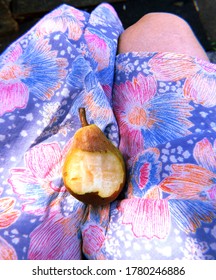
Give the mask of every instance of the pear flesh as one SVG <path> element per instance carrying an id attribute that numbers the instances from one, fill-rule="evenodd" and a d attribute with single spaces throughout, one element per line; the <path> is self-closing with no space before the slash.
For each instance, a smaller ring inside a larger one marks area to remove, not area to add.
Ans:
<path id="1" fill-rule="evenodd" d="M 66 187 L 73 196 L 85 203 L 95 205 L 104 205 L 109 203 L 116 199 L 124 186 L 126 177 L 125 165 L 124 160 L 120 152 L 106 137 L 99 127 L 94 124 L 88 125 L 86 120 L 84 108 L 80 108 L 80 117 L 83 128 L 81 128 L 75 133 L 63 166 L 63 180 Z"/>

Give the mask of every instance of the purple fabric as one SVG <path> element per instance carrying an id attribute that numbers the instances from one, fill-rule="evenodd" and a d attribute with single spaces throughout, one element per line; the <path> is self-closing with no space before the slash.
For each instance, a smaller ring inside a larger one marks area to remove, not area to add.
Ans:
<path id="1" fill-rule="evenodd" d="M 90 14 L 63 4 L 43 18 L 27 33 L 9 47 L 0 57 L 0 237 L 0 259 L 81 259 L 83 253 L 86 259 L 216 259 L 216 117 L 216 65 L 183 54 L 135 52 L 117 55 L 118 38 L 123 31 L 122 25 L 114 9 L 109 4 L 101 4 Z M 79 127 L 78 110 L 81 106 L 86 108 L 88 120 L 101 128 L 106 135 L 121 151 L 126 161 L 128 179 L 124 189 L 117 200 L 105 207 L 93 207 L 79 202 L 66 191 L 62 180 L 61 171 L 71 138 Z"/>

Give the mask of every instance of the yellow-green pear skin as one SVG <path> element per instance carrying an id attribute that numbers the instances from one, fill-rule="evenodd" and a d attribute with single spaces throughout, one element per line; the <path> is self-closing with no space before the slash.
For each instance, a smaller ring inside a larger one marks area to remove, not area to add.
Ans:
<path id="1" fill-rule="evenodd" d="M 126 169 L 123 157 L 119 150 L 109 141 L 99 127 L 94 124 L 87 124 L 84 108 L 80 108 L 79 112 L 82 126 L 74 135 L 64 162 L 62 174 L 64 183 L 66 188 L 74 197 L 83 202 L 95 206 L 108 204 L 117 198 L 125 184 L 126 178 Z"/>

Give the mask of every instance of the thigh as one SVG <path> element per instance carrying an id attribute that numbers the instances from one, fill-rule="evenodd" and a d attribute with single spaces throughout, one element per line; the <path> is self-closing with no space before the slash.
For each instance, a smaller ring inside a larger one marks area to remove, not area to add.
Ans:
<path id="1" fill-rule="evenodd" d="M 119 42 L 119 53 L 135 51 L 160 52 L 172 52 L 185 54 L 193 56 L 206 60 L 209 60 L 203 48 L 194 34 L 191 28 L 186 21 L 179 17 L 175 15 L 167 13 L 151 13 L 145 15 L 136 23 L 125 30 L 120 37 Z"/>

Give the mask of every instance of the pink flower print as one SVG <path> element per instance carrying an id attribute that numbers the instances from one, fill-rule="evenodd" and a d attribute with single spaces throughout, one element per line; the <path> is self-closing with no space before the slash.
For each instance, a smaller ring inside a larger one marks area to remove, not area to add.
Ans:
<path id="1" fill-rule="evenodd" d="M 60 184 L 61 172 L 61 168 L 63 159 L 63 155 L 59 146 L 57 143 L 50 143 L 48 144 L 40 144 L 30 149 L 25 155 L 25 167 L 21 168 L 14 168 L 10 170 L 11 175 L 8 181 L 12 187 L 14 192 L 20 197 L 21 201 L 24 201 L 22 207 L 24 212 L 33 213 L 37 215 L 42 215 L 50 203 L 51 197 L 61 191 L 65 191 L 65 188 Z"/>
<path id="2" fill-rule="evenodd" d="M 119 210 L 122 214 L 122 223 L 125 224 L 131 225 L 133 233 L 136 237 L 145 237 L 149 239 L 156 237 L 160 239 L 166 238 L 169 232 L 170 226 L 170 211 L 167 199 L 163 199 L 162 192 L 157 184 L 159 180 L 159 175 L 161 168 L 159 160 L 159 150 L 153 148 L 149 148 L 134 158 L 134 163 L 131 169 L 131 171 L 127 193 L 127 198 L 120 202 Z"/>
<path id="3" fill-rule="evenodd" d="M 216 175 L 216 140 L 214 141 L 214 145 L 211 144 L 207 138 L 204 138 L 204 139 L 198 142 L 195 146 L 193 154 L 195 159 L 198 164 L 199 165 L 206 169 L 215 173 Z"/>
<path id="4" fill-rule="evenodd" d="M 154 55 L 152 59 L 149 61 L 149 66 L 157 79 L 157 80 L 162 81 L 176 81 L 193 76 L 200 68 L 195 62 L 195 58 L 190 57 L 182 54 L 166 53 L 159 53 L 155 55 Z"/>
<path id="5" fill-rule="evenodd" d="M 67 73 L 65 69 L 67 65 L 67 60 L 63 58 L 57 58 L 57 52 L 53 51 L 47 40 L 39 40 L 35 41 L 32 39 L 27 47 L 23 50 L 17 41 L 3 56 L 2 60 L 0 62 L 0 90 L 2 94 L 0 96 L 0 116 L 7 112 L 11 112 L 17 108 L 20 109 L 24 109 L 27 105 L 29 99 L 29 95 L 32 94 L 38 98 L 43 100 L 50 99 L 56 90 L 60 88 L 63 79 Z"/>
<path id="6" fill-rule="evenodd" d="M 63 33 L 68 32 L 68 38 L 76 41 L 79 40 L 82 34 L 82 29 L 84 25 L 82 22 L 85 18 L 82 12 L 72 7 L 64 5 L 62 5 L 62 6 L 56 9 L 49 14 L 40 21 L 36 27 L 36 34 L 43 37 L 44 35 L 48 35 L 54 32 L 59 32 L 59 31 Z"/>
<path id="7" fill-rule="evenodd" d="M 149 163 L 145 163 L 145 165 L 144 163 L 140 169 L 139 181 L 140 183 L 139 185 L 140 189 L 143 189 L 146 185 L 150 174 L 149 169 Z"/>
<path id="8" fill-rule="evenodd" d="M 83 250 L 84 254 L 92 256 L 100 250 L 105 240 L 104 230 L 100 227 L 96 225 L 91 225 L 91 224 L 82 232 L 83 242 Z"/>
<path id="9" fill-rule="evenodd" d="M 4 239 L 0 236 L 0 260 L 16 260 L 18 259 L 17 256 L 15 249 Z"/>
<path id="10" fill-rule="evenodd" d="M 103 247 L 105 240 L 106 239 L 105 234 L 109 225 L 110 219 L 110 204 L 107 205 L 99 207 L 95 207 L 89 206 L 85 216 L 85 223 L 83 227 L 82 228 L 82 236 L 83 244 L 82 249 L 84 254 L 91 259 L 104 259 L 105 256 L 103 251 Z"/>
<path id="11" fill-rule="evenodd" d="M 193 153 L 195 159 L 199 165 L 191 164 L 173 164 L 171 167 L 171 174 L 159 183 L 156 175 L 161 168 L 157 163 L 157 157 L 153 157 L 153 154 L 158 155 L 149 149 L 139 155 L 137 159 L 135 157 L 135 163 L 131 170 L 131 177 L 129 181 L 128 194 L 128 199 L 123 200 L 120 204 L 119 209 L 122 214 L 122 223 L 131 225 L 133 233 L 137 237 L 143 236 L 147 238 L 153 238 L 154 236 L 160 238 L 165 238 L 169 232 L 171 218 L 175 220 L 180 229 L 187 233 L 195 232 L 203 223 L 211 223 L 216 216 L 215 197 L 216 199 L 215 142 L 212 146 L 208 139 L 204 138 L 195 145 Z"/>
<path id="12" fill-rule="evenodd" d="M 171 174 L 162 181 L 159 185 L 160 189 L 165 193 L 170 195 L 166 197 L 169 203 L 171 213 L 177 224 L 186 232 L 195 232 L 202 224 L 202 222 L 209 223 L 216 217 L 215 199 L 216 197 L 216 175 L 214 167 L 215 163 L 214 152 L 210 143 L 205 137 L 195 145 L 193 153 L 194 153 L 194 157 L 199 165 L 191 164 L 173 164 L 171 167 Z M 206 156 L 209 151 L 213 152 L 213 155 L 209 155 L 209 163 Z"/>
<path id="13" fill-rule="evenodd" d="M 0 116 L 7 112 L 11 112 L 17 108 L 21 109 L 25 108 L 28 101 L 29 96 L 28 91 L 28 87 L 24 84 L 22 82 L 18 83 L 10 84 L 5 84 L 1 82 L 0 83 L 0 89 L 1 93 L 0 98 Z"/>
<path id="14" fill-rule="evenodd" d="M 125 224 L 131 225 L 133 233 L 136 237 L 145 237 L 151 239 L 155 237 L 159 239 L 163 239 L 166 238 L 169 232 L 171 222 L 170 217 L 170 213 L 168 203 L 168 201 L 163 199 L 156 199 L 135 198 L 127 199 L 120 202 L 119 210 L 122 212 L 122 223 Z"/>
<path id="15" fill-rule="evenodd" d="M 216 86 L 216 68 L 212 63 L 209 67 L 209 63 L 184 55 L 179 54 L 163 53 L 158 53 L 149 61 L 149 65 L 157 80 L 162 81 L 179 81 L 177 80 L 185 79 L 184 85 L 183 89 L 184 95 L 188 100 L 191 100 L 206 107 L 212 107 L 216 105 L 215 84 Z"/>
<path id="16" fill-rule="evenodd" d="M 138 74 L 138 76 L 131 81 L 126 81 L 125 84 L 115 85 L 114 90 L 113 103 L 113 107 L 117 120 L 119 126 L 121 139 L 120 144 L 120 148 L 125 157 L 129 157 L 134 156 L 146 148 L 152 147 L 183 136 L 190 134 L 189 128 L 193 125 L 188 118 L 191 116 L 190 112 L 192 108 L 188 103 L 188 101 L 179 96 L 177 97 L 170 93 L 163 95 L 156 95 L 157 88 L 157 84 L 154 76 L 143 76 L 142 74 Z"/>
<path id="17" fill-rule="evenodd" d="M 120 144 L 120 149 L 126 154 L 130 156 L 135 155 L 143 149 L 144 145 L 144 140 L 141 132 L 142 126 L 151 129 L 153 124 L 156 120 L 153 116 L 149 116 L 148 109 L 148 103 L 154 96 L 156 92 L 156 83 L 155 79 L 151 76 L 146 77 L 140 74 L 131 81 L 133 82 L 128 81 L 124 84 L 116 85 L 114 89 L 114 97 L 113 102 L 115 114 L 120 128 L 120 133 L 122 137 Z"/>
<path id="18" fill-rule="evenodd" d="M 28 253 L 28 259 L 33 260 L 69 260 L 73 259 L 76 260 L 81 259 L 81 241 L 78 236 L 78 226 L 82 218 L 82 211 L 77 210 L 74 214 L 67 217 L 62 216 L 59 211 L 55 211 L 51 212 L 47 218 L 35 229 L 31 232 L 30 237 L 30 245 Z"/>
<path id="19" fill-rule="evenodd" d="M 199 71 L 192 76 L 187 79 L 185 83 L 183 88 L 185 97 L 186 97 L 191 100 L 198 104 L 200 104 L 208 108 L 212 107 L 216 105 L 216 96 L 215 92 L 216 82 L 216 67 L 213 69 L 208 67 L 203 63 L 204 64 L 200 64 L 200 68 Z"/>
<path id="20" fill-rule="evenodd" d="M 89 28 L 85 30 L 84 36 L 89 49 L 93 57 L 93 58 L 97 63 L 97 70 L 100 71 L 109 66 L 110 57 L 111 53 L 110 52 L 110 48 L 107 41 L 105 39 L 102 34 L 99 34 L 95 33 L 95 31 Z"/>
<path id="21" fill-rule="evenodd" d="M 10 55 L 6 54 L 3 58 L 2 62 L 0 62 L 0 89 L 1 93 L 0 98 L 0 116 L 6 112 L 10 112 L 17 108 L 25 108 L 29 97 L 29 93 L 28 88 L 22 81 L 22 79 L 27 78 L 30 70 L 26 67 L 24 68 L 16 64 L 16 62 L 19 58 L 22 53 L 22 49 L 18 43 L 14 48 L 11 49 Z"/>
<path id="22" fill-rule="evenodd" d="M 212 178 L 216 177 L 214 173 L 200 166 L 192 164 L 173 164 L 171 167 L 171 174 L 160 183 L 160 188 L 165 192 L 170 193 L 170 199 L 206 199 L 200 196 L 201 192 L 211 187 L 213 183 Z"/>
<path id="23" fill-rule="evenodd" d="M 140 153 L 135 157 L 130 159 L 129 163 L 131 167 L 130 168 L 130 173 L 128 181 L 128 185 L 127 196 L 128 198 L 135 197 L 145 197 L 146 199 L 147 192 L 152 190 L 152 188 L 158 184 L 159 180 L 159 176 L 161 169 L 161 164 L 159 160 L 160 153 L 158 149 L 154 148 L 149 148 Z"/>
<path id="24" fill-rule="evenodd" d="M 209 171 L 213 172 L 214 174 L 211 179 L 211 187 L 206 191 L 207 197 L 211 200 L 215 200 L 216 198 L 216 139 L 213 146 L 206 137 L 203 140 L 198 142 L 195 147 L 194 150 L 194 157 L 197 163 L 204 168 Z"/>
<path id="25" fill-rule="evenodd" d="M 20 211 L 19 210 L 15 210 L 14 208 L 16 201 L 14 198 L 6 197 L 2 198 L 0 198 L 0 229 L 3 228 L 9 227 L 11 225 L 18 219 L 20 215 Z"/>
<path id="26" fill-rule="evenodd" d="M 171 167 L 171 174 L 160 183 L 160 188 L 165 192 L 170 193 L 170 198 L 186 199 L 209 200 L 208 195 L 209 190 L 212 194 L 212 187 L 215 191 L 216 177 L 216 152 L 207 138 L 204 139 L 195 144 L 193 154 L 195 159 L 198 165 L 192 164 L 173 164 Z"/>
<path id="27" fill-rule="evenodd" d="M 20 215 L 20 211 L 14 209 L 16 202 L 16 201 L 14 198 L 10 197 L 2 197 L 4 198 L 0 198 L 0 229 L 2 228 L 6 228 L 13 224 L 18 219 Z M 2 194 L 3 190 L 3 189 L 0 188 L 0 195 Z"/>

